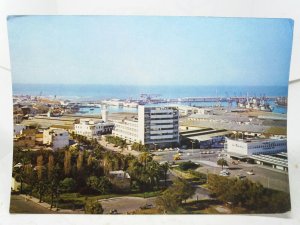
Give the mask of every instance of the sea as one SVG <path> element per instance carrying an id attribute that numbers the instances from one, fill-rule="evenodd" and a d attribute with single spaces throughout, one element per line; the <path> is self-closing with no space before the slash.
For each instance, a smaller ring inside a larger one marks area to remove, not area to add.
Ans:
<path id="1" fill-rule="evenodd" d="M 23 95 L 40 96 L 59 99 L 67 99 L 75 101 L 89 101 L 109 99 L 139 99 L 143 93 L 160 98 L 172 98 L 195 97 L 224 97 L 247 96 L 251 97 L 274 96 L 288 97 L 288 86 L 206 86 L 196 85 L 192 86 L 178 85 L 169 86 L 157 85 L 112 85 L 90 84 L 85 85 L 73 84 L 25 84 L 13 83 L 13 95 Z M 136 112 L 138 109 L 132 108 L 111 106 L 108 110 L 111 112 Z M 272 112 L 279 113 L 287 113 L 287 107 L 277 107 L 274 102 L 270 101 L 269 104 L 274 108 Z M 100 113 L 100 107 L 93 110 L 87 108 L 79 110 L 81 113 L 92 114 Z M 204 103 L 200 103 L 184 104 L 199 106 L 212 106 L 216 104 L 216 102 L 206 102 Z M 227 102 L 222 102 L 222 107 L 227 107 Z"/>

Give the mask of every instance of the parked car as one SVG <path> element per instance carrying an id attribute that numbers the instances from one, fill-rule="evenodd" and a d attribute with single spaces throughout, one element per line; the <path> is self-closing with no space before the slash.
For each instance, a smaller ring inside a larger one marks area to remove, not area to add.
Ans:
<path id="1" fill-rule="evenodd" d="M 110 214 L 118 214 L 118 213 L 117 209 L 112 209 L 111 211 L 110 209 Z"/>
<path id="2" fill-rule="evenodd" d="M 230 175 L 227 173 L 221 173 L 218 175 L 222 176 L 226 176 L 226 177 Z"/>
<path id="3" fill-rule="evenodd" d="M 246 176 L 242 174 L 238 174 L 237 176 L 236 174 L 236 178 L 237 178 L 241 180 L 245 178 L 246 178 Z"/>
<path id="4" fill-rule="evenodd" d="M 148 209 L 153 208 L 153 205 L 149 203 L 146 204 L 140 207 L 140 209 Z"/>
<path id="5" fill-rule="evenodd" d="M 223 176 L 229 176 L 230 174 L 230 172 L 226 170 L 224 170 L 220 171 L 220 174 L 218 175 Z"/>
<path id="6" fill-rule="evenodd" d="M 247 171 L 247 174 L 252 175 L 254 175 L 254 173 L 252 169 L 251 171 Z"/>

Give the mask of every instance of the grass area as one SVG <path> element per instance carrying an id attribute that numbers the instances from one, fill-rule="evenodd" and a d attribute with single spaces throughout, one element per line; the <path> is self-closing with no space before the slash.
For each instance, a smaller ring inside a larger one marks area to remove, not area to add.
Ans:
<path id="1" fill-rule="evenodd" d="M 191 180 L 189 179 L 193 179 L 197 178 L 196 176 L 192 174 L 188 171 L 183 171 L 177 167 L 173 168 L 172 170 L 175 174 L 181 178 Z"/>
<path id="2" fill-rule="evenodd" d="M 266 134 L 281 135 L 287 135 L 287 127 L 271 127 L 265 131 Z"/>
<path id="3" fill-rule="evenodd" d="M 141 193 L 134 193 L 126 195 L 126 196 L 137 197 L 142 197 L 147 198 L 159 196 L 162 192 L 161 189 L 160 191 L 156 191 Z"/>
<path id="4" fill-rule="evenodd" d="M 197 183 L 198 184 L 202 184 L 206 183 L 206 178 L 207 180 L 206 174 L 201 173 L 193 170 L 190 170 L 184 171 L 177 167 L 176 167 L 172 169 L 172 170 L 177 176 L 183 179 L 185 179 L 191 182 Z"/>

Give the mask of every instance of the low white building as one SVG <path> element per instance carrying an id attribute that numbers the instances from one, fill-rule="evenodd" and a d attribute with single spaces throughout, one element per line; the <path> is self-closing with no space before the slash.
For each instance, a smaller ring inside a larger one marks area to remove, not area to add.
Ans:
<path id="1" fill-rule="evenodd" d="M 230 155 L 230 153 L 241 155 L 254 155 L 265 154 L 263 155 L 271 154 L 275 154 L 281 152 L 287 152 L 287 140 L 285 139 L 241 139 L 235 140 L 227 138 L 226 139 L 225 150 L 226 150 L 229 155 Z"/>
<path id="2" fill-rule="evenodd" d="M 110 122 L 104 122 L 103 120 L 91 119 L 80 119 L 80 123 L 74 125 L 74 129 L 76 134 L 81 135 L 88 137 L 95 137 L 104 134 L 111 133 L 113 128 L 114 128 L 114 124 Z"/>
<path id="3" fill-rule="evenodd" d="M 46 145 L 51 146 L 53 150 L 55 150 L 69 146 L 69 134 L 66 130 L 62 129 L 55 128 L 51 128 L 43 131 L 43 144 Z"/>
<path id="4" fill-rule="evenodd" d="M 14 137 L 16 137 L 16 136 L 21 134 L 22 130 L 26 129 L 26 126 L 21 124 L 14 124 Z"/>

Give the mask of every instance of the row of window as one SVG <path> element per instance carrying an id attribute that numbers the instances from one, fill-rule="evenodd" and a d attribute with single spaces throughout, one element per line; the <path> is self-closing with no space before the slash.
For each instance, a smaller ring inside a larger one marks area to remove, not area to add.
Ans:
<path id="1" fill-rule="evenodd" d="M 253 153 L 253 155 L 266 154 L 274 154 L 272 153 L 276 154 L 274 153 L 282 152 L 282 150 L 274 150 L 272 151 L 262 151 Z"/>
<path id="2" fill-rule="evenodd" d="M 280 146 L 286 146 L 286 143 L 269 143 L 269 144 L 254 146 L 250 146 L 248 147 L 252 149 L 263 148 L 272 148 Z"/>

